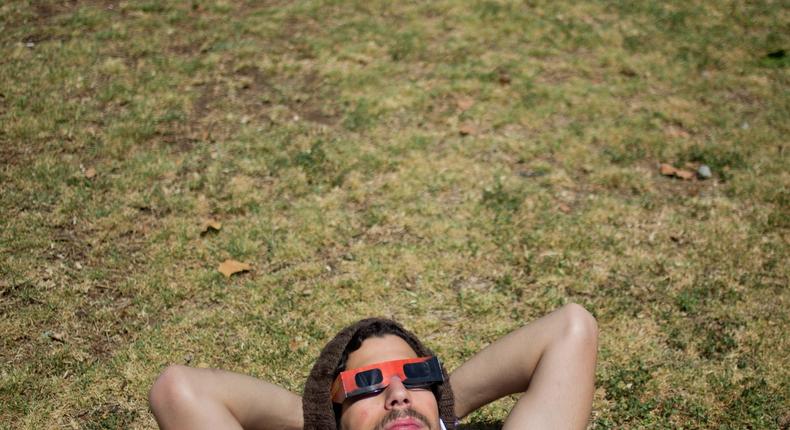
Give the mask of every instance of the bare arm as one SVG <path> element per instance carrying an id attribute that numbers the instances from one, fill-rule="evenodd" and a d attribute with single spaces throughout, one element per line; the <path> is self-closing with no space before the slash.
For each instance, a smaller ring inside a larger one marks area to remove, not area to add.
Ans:
<path id="1" fill-rule="evenodd" d="M 191 429 L 244 429 L 249 430 L 302 429 L 303 422 L 301 397 L 276 385 L 248 376 L 220 370 L 191 368 L 183 366 L 170 366 L 162 373 L 154 384 L 149 394 L 149 402 L 160 428 L 164 430 Z"/>
<path id="2" fill-rule="evenodd" d="M 455 397 L 456 415 L 463 417 L 480 407 L 509 394 L 524 393 L 506 420 L 503 429 L 543 428 L 562 429 L 584 429 L 587 425 L 591 410 L 597 349 L 597 327 L 594 319 L 582 306 L 570 304 L 509 334 L 478 353 L 451 374 L 451 383 Z"/>

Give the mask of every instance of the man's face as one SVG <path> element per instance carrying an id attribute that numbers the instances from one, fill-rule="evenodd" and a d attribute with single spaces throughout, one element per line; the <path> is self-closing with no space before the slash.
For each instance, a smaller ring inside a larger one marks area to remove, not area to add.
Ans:
<path id="1" fill-rule="evenodd" d="M 406 389 L 397 376 L 391 379 L 389 386 L 380 393 L 347 400 L 343 403 L 343 412 L 341 418 L 341 430 L 439 430 L 439 418 L 437 401 L 430 389 Z M 370 337 L 364 341 L 359 349 L 348 355 L 346 369 L 352 369 L 386 361 L 418 357 L 403 339 L 394 335 L 386 335 L 382 337 Z"/>

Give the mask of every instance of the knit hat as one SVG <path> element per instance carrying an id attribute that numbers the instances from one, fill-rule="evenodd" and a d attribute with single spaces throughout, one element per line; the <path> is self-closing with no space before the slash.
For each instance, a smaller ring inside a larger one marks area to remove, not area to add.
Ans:
<path id="1" fill-rule="evenodd" d="M 389 328 L 403 337 L 418 356 L 434 356 L 433 352 L 422 344 L 413 333 L 406 330 L 400 325 L 394 321 L 382 318 L 370 318 L 362 320 L 343 329 L 324 347 L 314 365 L 306 382 L 303 394 L 303 404 L 304 430 L 337 430 L 335 414 L 330 394 L 331 386 L 337 376 L 336 371 L 345 349 L 357 332 L 377 324 Z M 436 395 L 440 418 L 450 430 L 455 428 L 456 418 L 454 412 L 454 400 L 446 369 L 442 365 L 442 371 L 445 381 L 437 385 L 434 391 Z"/>

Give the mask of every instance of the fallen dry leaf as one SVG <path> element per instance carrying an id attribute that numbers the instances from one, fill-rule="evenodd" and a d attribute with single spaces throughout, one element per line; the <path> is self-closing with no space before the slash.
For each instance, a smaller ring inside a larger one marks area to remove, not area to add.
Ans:
<path id="1" fill-rule="evenodd" d="M 558 206 L 558 209 L 562 212 L 566 214 L 570 213 L 571 211 L 571 207 L 566 204 L 562 203 L 561 202 Z"/>
<path id="2" fill-rule="evenodd" d="M 84 172 L 84 176 L 88 179 L 91 179 L 95 177 L 97 173 L 95 169 L 93 168 L 89 168 Z"/>
<path id="3" fill-rule="evenodd" d="M 222 224 L 214 219 L 211 219 L 204 222 L 201 228 L 201 235 L 204 235 L 210 232 L 216 232 L 220 230 L 222 226 Z"/>
<path id="4" fill-rule="evenodd" d="M 228 259 L 219 264 L 218 271 L 228 278 L 234 274 L 248 271 L 252 269 L 251 265 L 234 260 Z"/>
<path id="5" fill-rule="evenodd" d="M 639 75 L 636 71 L 629 67 L 624 67 L 620 69 L 620 73 L 624 76 L 629 77 L 635 77 Z"/>
<path id="6" fill-rule="evenodd" d="M 462 124 L 459 128 L 459 132 L 461 136 L 473 135 L 477 133 L 477 129 L 474 125 L 469 123 L 464 123 L 466 124 Z"/>
<path id="7" fill-rule="evenodd" d="M 665 176 L 674 176 L 677 169 L 670 165 L 665 163 L 661 163 L 659 167 L 660 173 Z"/>
<path id="8" fill-rule="evenodd" d="M 677 126 L 671 125 L 667 127 L 666 127 L 665 131 L 668 136 L 675 138 L 686 138 L 690 137 L 690 134 L 682 128 Z"/>
<path id="9" fill-rule="evenodd" d="M 675 176 L 681 179 L 685 180 L 689 180 L 693 179 L 695 175 L 693 172 L 686 170 L 681 169 L 677 169 L 675 172 Z"/>
<path id="10" fill-rule="evenodd" d="M 307 343 L 301 336 L 297 336 L 293 338 L 292 338 L 289 343 L 289 347 L 292 351 L 296 351 L 301 348 L 304 348 L 307 344 Z"/>
<path id="11" fill-rule="evenodd" d="M 471 108 L 474 104 L 475 103 L 473 99 L 466 97 L 462 97 L 457 99 L 456 103 L 459 109 L 463 111 L 465 111 Z"/>
<path id="12" fill-rule="evenodd" d="M 61 332 L 47 332 L 47 336 L 54 341 L 60 342 L 61 343 L 65 343 L 65 333 Z"/>

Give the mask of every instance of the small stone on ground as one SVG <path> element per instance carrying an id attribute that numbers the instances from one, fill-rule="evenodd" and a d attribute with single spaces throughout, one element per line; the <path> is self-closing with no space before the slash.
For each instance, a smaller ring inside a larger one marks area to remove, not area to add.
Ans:
<path id="1" fill-rule="evenodd" d="M 703 164 L 698 168 L 697 173 L 699 178 L 702 179 L 709 179 L 712 177 L 712 173 L 709 167 L 709 166 Z"/>

